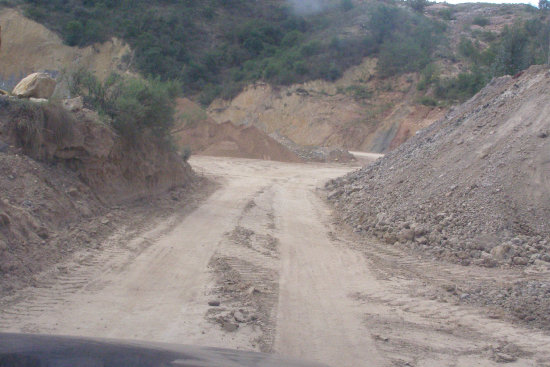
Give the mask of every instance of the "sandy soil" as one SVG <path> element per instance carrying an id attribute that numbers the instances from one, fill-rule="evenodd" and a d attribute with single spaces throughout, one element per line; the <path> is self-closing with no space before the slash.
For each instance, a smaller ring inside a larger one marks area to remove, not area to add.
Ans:
<path id="1" fill-rule="evenodd" d="M 39 284 L 0 301 L 0 330 L 146 340 L 265 351 L 340 366 L 496 366 L 505 362 L 512 366 L 550 366 L 550 334 L 518 326 L 485 308 L 463 305 L 445 296 L 455 280 L 467 277 L 471 281 L 488 276 L 482 268 L 466 268 L 421 260 L 375 242 L 365 243 L 335 221 L 320 189 L 328 179 L 342 175 L 353 168 L 334 165 L 297 164 L 229 158 L 192 157 L 191 162 L 195 170 L 217 180 L 221 186 L 191 214 L 183 217 L 176 212 L 129 241 L 123 228 L 107 240 L 102 251 L 79 252 L 70 261 L 45 274 Z"/>

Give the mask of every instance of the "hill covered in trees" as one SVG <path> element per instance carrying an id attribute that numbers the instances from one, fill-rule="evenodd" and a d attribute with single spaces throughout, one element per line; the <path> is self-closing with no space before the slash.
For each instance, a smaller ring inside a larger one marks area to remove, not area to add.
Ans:
<path id="1" fill-rule="evenodd" d="M 104 41 L 114 36 L 124 39 L 132 47 L 133 53 L 127 55 L 128 60 L 142 74 L 169 80 L 178 79 L 183 86 L 185 94 L 198 96 L 199 101 L 206 105 L 217 97 L 232 98 L 251 82 L 262 80 L 274 85 L 288 85 L 317 79 L 336 80 L 351 66 L 357 65 L 368 56 L 378 58 L 377 77 L 384 78 L 404 73 L 417 72 L 422 76 L 418 89 L 425 95 L 419 100 L 426 105 L 463 100 L 476 92 L 494 76 L 517 73 L 530 65 L 545 63 L 548 51 L 548 22 L 546 12 L 529 6 L 495 6 L 490 16 L 476 15 L 458 28 L 456 14 L 465 11 L 461 6 L 446 6 L 435 10 L 424 0 L 392 1 L 313 0 L 305 1 L 265 0 L 213 0 L 205 1 L 183 0 L 52 0 L 47 2 L 36 0 L 4 0 L 2 4 L 20 7 L 26 15 L 60 34 L 68 45 L 83 46 Z M 507 25 L 491 31 L 492 15 L 511 16 Z M 461 66 L 450 71 L 439 65 L 443 59 Z M 354 90 L 358 97 L 368 97 L 370 91 Z"/>

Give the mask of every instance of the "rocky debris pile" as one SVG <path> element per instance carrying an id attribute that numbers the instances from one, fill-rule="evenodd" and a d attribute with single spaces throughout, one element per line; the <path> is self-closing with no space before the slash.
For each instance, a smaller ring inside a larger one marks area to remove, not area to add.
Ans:
<path id="1" fill-rule="evenodd" d="M 378 237 L 390 245 L 395 244 L 415 250 L 420 254 L 466 265 L 472 264 L 489 267 L 502 265 L 550 267 L 550 117 L 550 70 L 540 66 L 531 68 L 520 75 L 495 79 L 472 99 L 448 113 L 446 117 L 420 132 L 408 142 L 371 165 L 327 184 L 328 198 L 336 207 L 344 220 L 358 232 Z"/>
<path id="2" fill-rule="evenodd" d="M 24 98 L 49 99 L 53 94 L 55 90 L 56 86 L 56 81 L 47 74 L 45 73 L 34 73 L 29 75 L 20 81 L 15 87 L 12 92 L 13 95 L 20 98 Z"/>
<path id="3" fill-rule="evenodd" d="M 270 136 L 305 161 L 316 162 L 336 162 L 345 163 L 357 160 L 354 156 L 345 149 L 328 147 L 305 147 L 297 144 L 289 138 L 277 133 L 272 133 Z"/>

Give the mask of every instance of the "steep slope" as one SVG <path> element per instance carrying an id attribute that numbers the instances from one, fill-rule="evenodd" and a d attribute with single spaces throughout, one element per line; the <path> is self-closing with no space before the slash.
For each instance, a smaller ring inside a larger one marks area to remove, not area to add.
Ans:
<path id="1" fill-rule="evenodd" d="M 344 219 L 359 232 L 381 237 L 389 244 L 397 243 L 418 250 L 424 254 L 462 263 L 492 266 L 500 264 L 523 265 L 550 262 L 550 167 L 550 119 L 547 111 L 550 86 L 550 72 L 545 67 L 533 67 L 521 75 L 496 79 L 468 102 L 449 113 L 446 118 L 421 131 L 416 137 L 374 164 L 328 184 L 329 197 L 340 211 Z"/>

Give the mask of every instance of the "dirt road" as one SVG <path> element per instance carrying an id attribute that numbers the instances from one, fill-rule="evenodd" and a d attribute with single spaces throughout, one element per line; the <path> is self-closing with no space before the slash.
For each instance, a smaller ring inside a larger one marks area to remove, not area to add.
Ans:
<path id="1" fill-rule="evenodd" d="M 524 329 L 487 310 L 464 306 L 446 297 L 442 285 L 453 284 L 455 279 L 494 276 L 462 267 L 427 263 L 376 243 L 359 243 L 352 233 L 335 224 L 319 189 L 327 179 L 342 175 L 352 169 L 346 166 L 293 164 L 228 158 L 193 157 L 191 162 L 196 170 L 217 180 L 221 187 L 187 217 L 175 216 L 156 223 L 146 232 L 127 240 L 127 230 L 122 228 L 98 249 L 78 252 L 71 260 L 44 274 L 33 287 L 1 300 L 0 330 L 130 339 L 203 345 L 271 352 L 325 363 L 332 366 L 495 366 L 505 362 L 517 366 L 550 366 L 550 336 L 543 332 Z"/>

